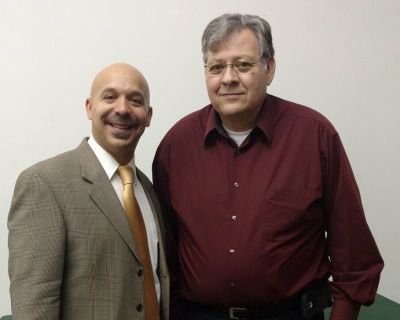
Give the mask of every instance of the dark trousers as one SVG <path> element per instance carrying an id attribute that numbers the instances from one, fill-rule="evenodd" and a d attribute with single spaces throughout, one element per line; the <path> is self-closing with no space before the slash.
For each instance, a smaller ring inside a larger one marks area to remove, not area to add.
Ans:
<path id="1" fill-rule="evenodd" d="M 193 304 L 189 303 L 184 303 L 181 310 L 181 316 L 180 320 L 228 320 L 230 319 L 227 314 L 219 313 L 214 310 L 209 310 L 200 306 Z M 251 318 L 251 320 L 305 320 L 301 315 L 286 315 L 269 317 L 265 317 Z M 322 312 L 315 316 L 311 319 L 306 319 L 309 320 L 324 320 L 324 313 Z"/>

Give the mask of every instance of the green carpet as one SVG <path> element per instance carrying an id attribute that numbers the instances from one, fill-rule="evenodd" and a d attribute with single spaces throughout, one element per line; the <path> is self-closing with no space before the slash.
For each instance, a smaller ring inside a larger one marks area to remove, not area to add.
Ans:
<path id="1" fill-rule="evenodd" d="M 362 306 L 359 315 L 358 320 L 400 320 L 400 304 L 393 301 L 378 294 L 376 297 L 374 304 L 368 307 Z M 330 309 L 325 311 L 325 319 L 329 319 Z"/>

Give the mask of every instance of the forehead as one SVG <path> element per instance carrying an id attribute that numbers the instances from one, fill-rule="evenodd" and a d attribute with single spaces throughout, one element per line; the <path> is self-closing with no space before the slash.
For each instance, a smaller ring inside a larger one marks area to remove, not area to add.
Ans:
<path id="1" fill-rule="evenodd" d="M 225 59 L 230 58 L 247 56 L 251 57 L 255 57 L 260 54 L 260 46 L 257 38 L 252 31 L 246 28 L 239 31 L 236 31 L 229 35 L 227 38 L 220 41 L 213 46 L 212 50 L 209 50 L 207 54 L 208 59 Z"/>
<path id="2" fill-rule="evenodd" d="M 131 67 L 124 65 L 116 65 L 107 68 L 98 74 L 94 80 L 92 85 L 91 96 L 98 96 L 107 90 L 111 90 L 126 94 L 134 92 L 139 92 L 148 100 L 149 96 L 149 92 L 147 83 L 142 74 L 135 69 Z"/>
<path id="3" fill-rule="evenodd" d="M 145 92 L 145 83 L 143 79 L 138 75 L 132 73 L 126 72 L 111 72 L 106 74 L 105 74 L 99 78 L 97 85 L 98 92 L 101 92 L 107 89 L 113 89 L 119 91 L 140 91 Z"/>

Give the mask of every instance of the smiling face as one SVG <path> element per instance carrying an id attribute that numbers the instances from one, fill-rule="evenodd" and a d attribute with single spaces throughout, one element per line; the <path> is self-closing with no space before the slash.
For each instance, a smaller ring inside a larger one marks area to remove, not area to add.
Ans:
<path id="1" fill-rule="evenodd" d="M 86 110 L 88 118 L 92 121 L 92 134 L 97 143 L 117 160 L 121 164 L 127 164 L 132 158 L 137 144 L 146 127 L 149 127 L 152 114 L 152 109 L 149 105 L 149 91 L 147 83 L 142 74 L 136 69 L 131 66 L 124 64 L 117 64 L 107 67 L 98 74 L 93 82 L 90 98 L 86 99 Z"/>
<path id="2" fill-rule="evenodd" d="M 209 74 L 206 70 L 206 84 L 209 97 L 214 109 L 218 112 L 225 127 L 235 131 L 244 131 L 253 128 L 266 93 L 266 87 L 269 85 L 273 78 L 275 67 L 275 62 L 273 58 L 269 58 L 266 62 L 262 60 L 258 61 L 262 53 L 260 47 L 258 40 L 251 30 L 247 29 L 243 29 L 230 35 L 227 39 L 222 41 L 212 50 L 207 52 L 207 65 L 222 64 L 234 64 L 241 61 L 250 62 L 255 62 L 250 71 L 243 73 L 237 72 L 229 65 L 224 72 L 218 75 Z"/>

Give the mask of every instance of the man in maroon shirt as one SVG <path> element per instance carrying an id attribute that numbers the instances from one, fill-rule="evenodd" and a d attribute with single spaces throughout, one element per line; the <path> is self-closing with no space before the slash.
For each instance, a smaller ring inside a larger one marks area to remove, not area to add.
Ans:
<path id="1" fill-rule="evenodd" d="M 323 309 L 331 304 L 331 292 L 333 299 L 331 320 L 347 320 L 356 319 L 361 304 L 370 305 L 375 297 L 383 262 L 365 219 L 357 185 L 338 134 L 330 122 L 316 111 L 265 93 L 273 78 L 275 69 L 274 51 L 269 23 L 257 16 L 226 14 L 211 21 L 205 29 L 202 40 L 206 84 L 211 104 L 183 118 L 166 135 L 159 146 L 153 165 L 154 183 L 169 224 L 169 257 L 175 301 L 171 319 L 323 319 Z"/>

